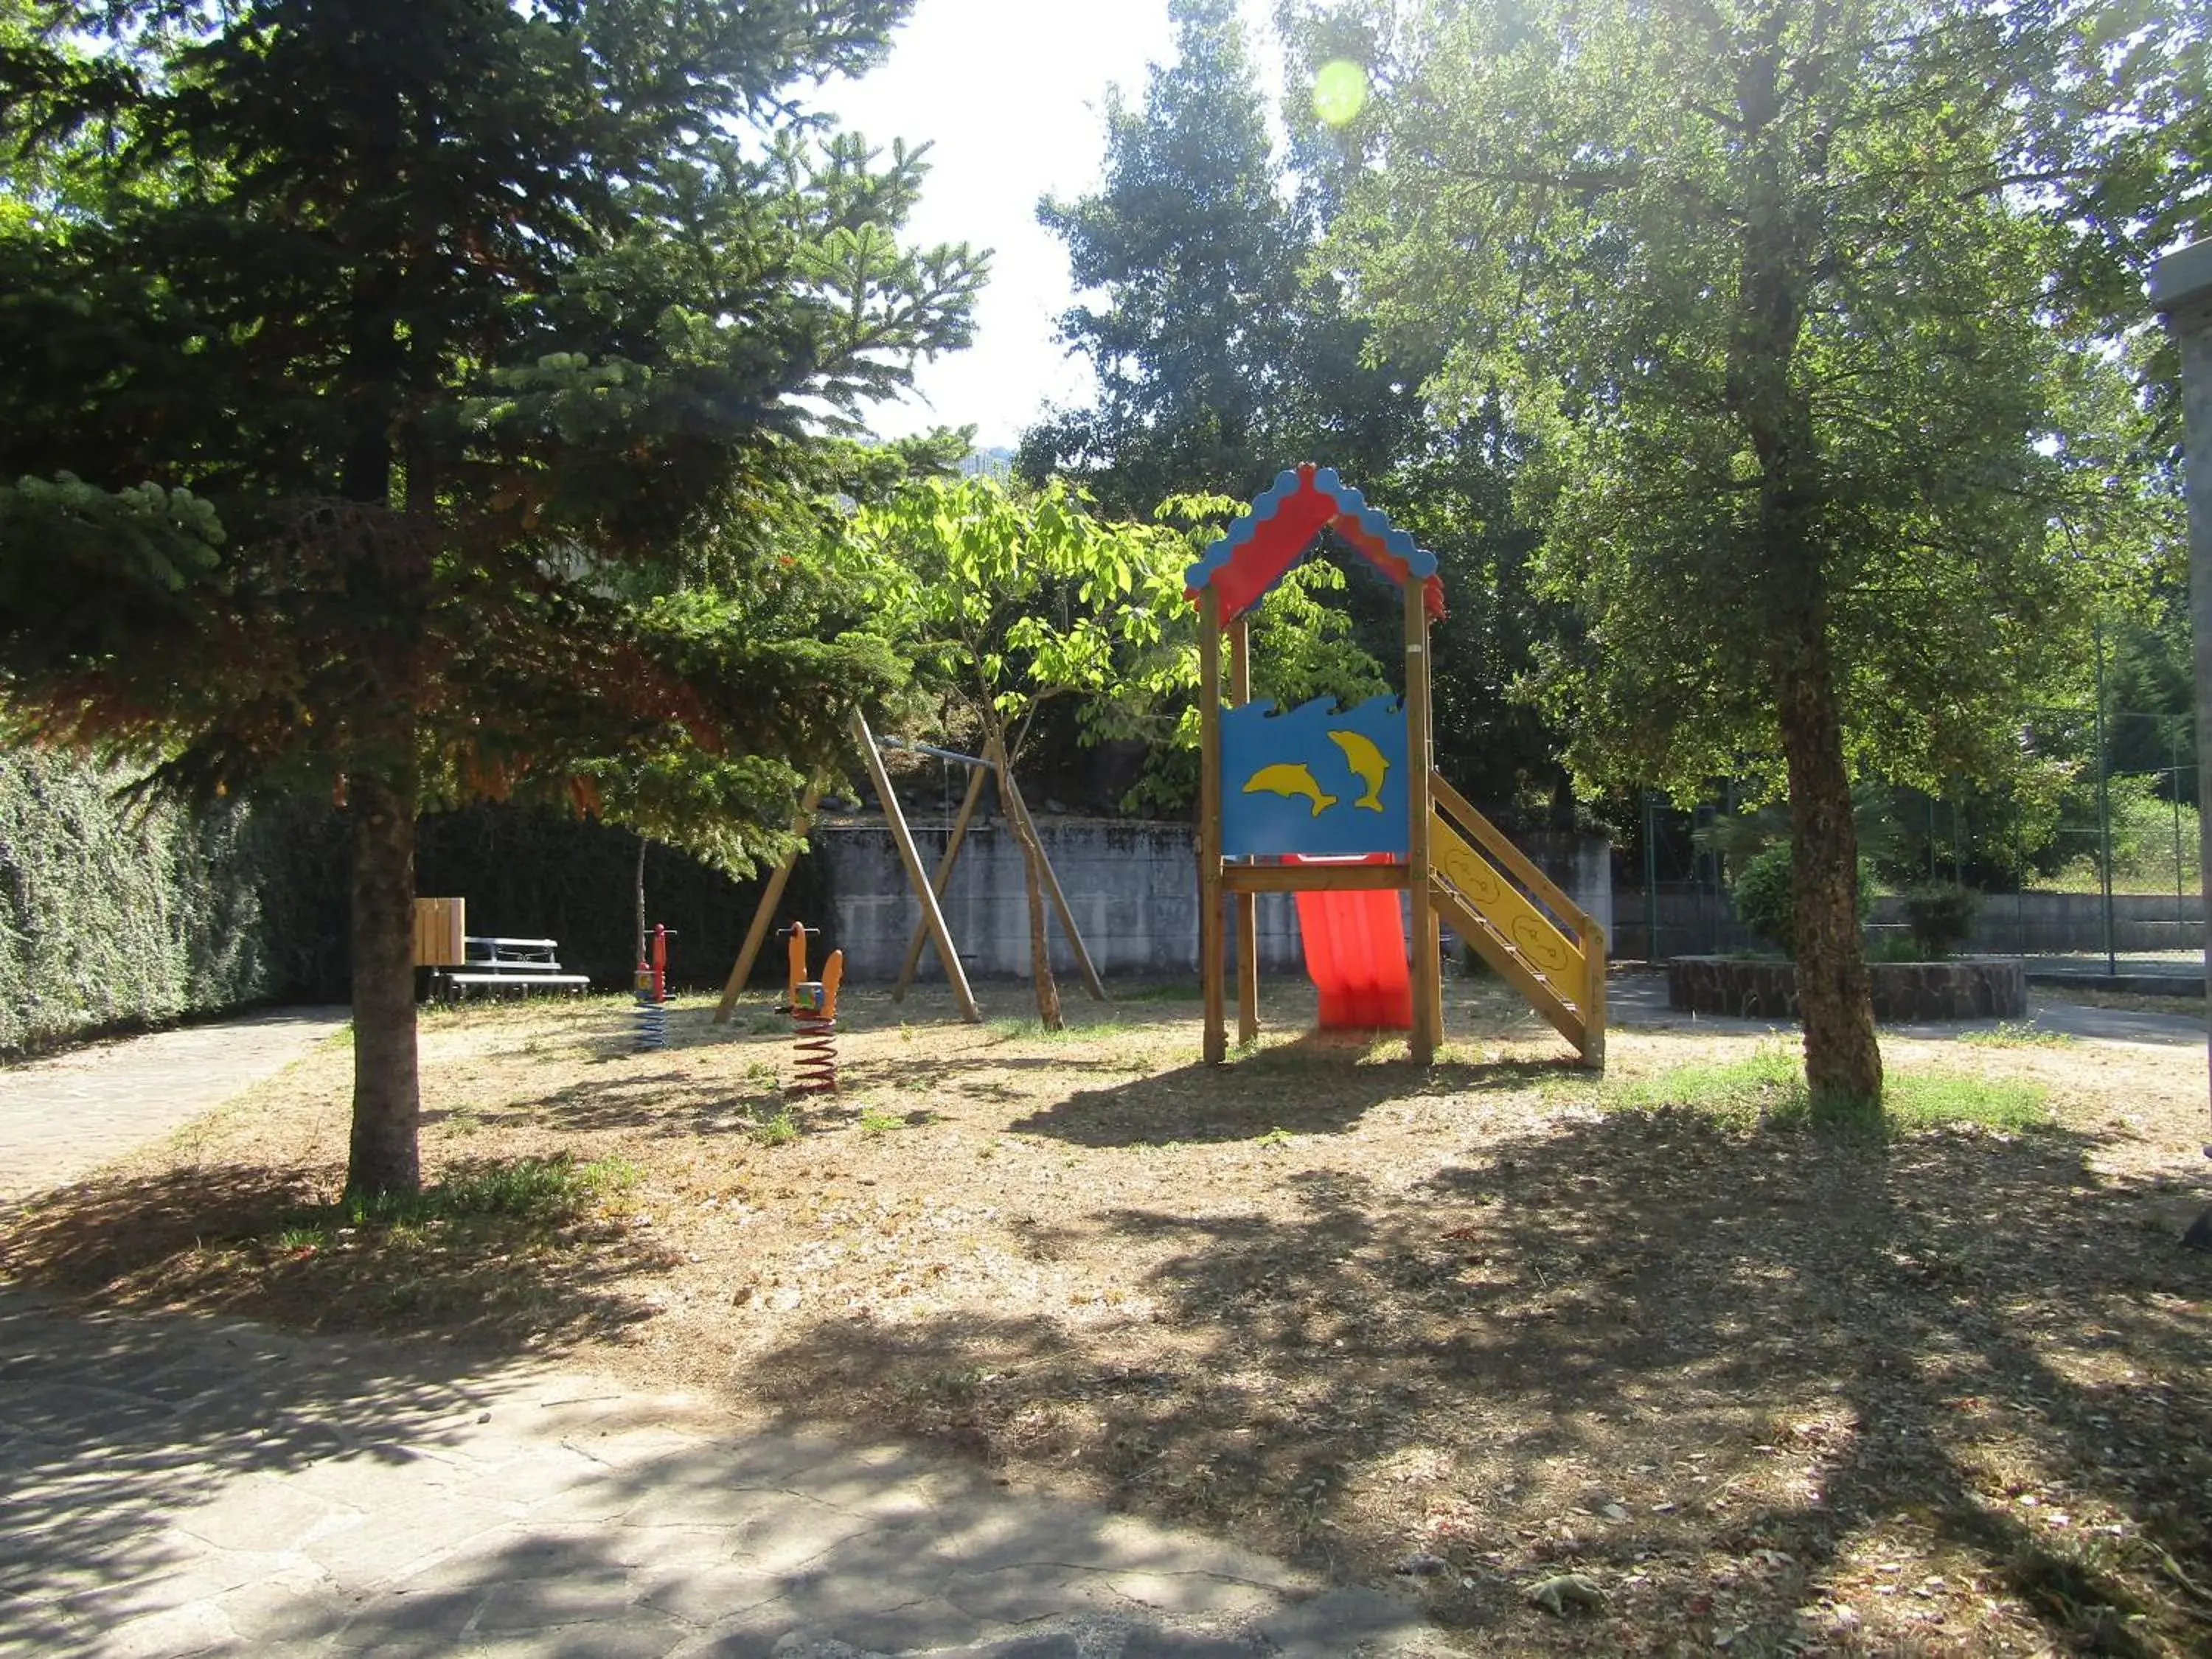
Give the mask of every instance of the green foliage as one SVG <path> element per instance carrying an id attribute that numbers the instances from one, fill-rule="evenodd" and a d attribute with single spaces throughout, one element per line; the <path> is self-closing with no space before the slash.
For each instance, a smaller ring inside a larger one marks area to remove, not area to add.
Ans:
<path id="1" fill-rule="evenodd" d="M 1272 154 L 1262 94 L 1236 7 L 1222 0 L 1188 0 L 1171 8 L 1178 27 L 1175 58 L 1151 69 L 1141 112 L 1115 100 L 1109 109 L 1102 188 L 1079 201 L 1046 203 L 1043 221 L 1065 240 L 1079 286 L 1104 296 L 1063 318 L 1062 338 L 1097 371 L 1100 393 L 1091 408 L 1059 410 L 1025 436 L 1019 464 L 1032 480 L 1059 474 L 1079 481 L 1110 512 L 1135 516 L 1164 496 L 1216 492 L 1241 506 L 1285 467 L 1309 459 L 1333 466 L 1437 556 L 1453 617 L 1432 641 L 1438 765 L 1484 802 L 1550 805 L 1561 791 L 1556 735 L 1512 687 L 1535 667 L 1531 640 L 1562 623 L 1530 593 L 1528 562 L 1535 542 L 1515 514 L 1508 477 L 1513 442 L 1492 409 L 1469 418 L 1432 411 L 1419 395 L 1437 360 L 1425 345 L 1398 339 L 1388 352 L 1352 306 L 1340 272 L 1314 258 L 1321 228 L 1342 199 L 1348 156 L 1303 100 L 1293 100 L 1288 168 Z M 1397 658 L 1403 612 L 1385 583 L 1342 580 L 1331 563 L 1316 560 L 1255 613 L 1253 661 L 1260 693 L 1286 705 L 1338 687 L 1339 674 L 1310 672 L 1296 659 L 1340 635 L 1381 663 Z M 1131 804 L 1178 808 L 1194 789 L 1194 767 L 1158 756 Z M 1297 43 L 1309 65 L 1358 46 L 1326 29 Z"/>
<path id="2" fill-rule="evenodd" d="M 1818 593 L 1856 757 L 1889 776 L 2002 774 L 2023 704 L 2080 659 L 2091 597 L 2146 561 L 2171 526 L 2127 455 L 2138 431 L 2118 367 L 2053 324 L 2039 286 L 2059 257 L 2052 228 L 2000 187 L 2026 141 L 2015 104 L 1984 95 L 2053 48 L 2021 11 L 2019 34 L 1954 15 L 1856 13 L 1831 38 L 1809 5 L 1784 4 L 1759 15 L 1565 3 L 1435 9 L 1419 32 L 1418 95 L 1375 101 L 1392 164 L 1375 173 L 1343 238 L 1389 328 L 1454 343 L 1431 392 L 1446 402 L 1503 396 L 1534 449 L 1523 489 L 1548 530 L 1546 584 L 1587 619 L 1585 641 L 1553 653 L 1543 681 L 1592 781 L 1695 782 L 1780 753 L 1774 679 L 1801 602 Z M 1808 520 L 1768 519 L 1780 491 L 1808 501 Z M 1778 65 L 1791 92 L 1767 100 L 1756 78 Z M 1790 545 L 1801 529 L 1818 550 L 1808 566 Z M 1820 475 L 1784 482 L 1782 457 Z M 1758 329 L 1779 318 L 1784 332 L 1753 349 Z"/>
<path id="3" fill-rule="evenodd" d="M 159 800 L 131 804 L 126 793 L 140 774 L 63 754 L 27 748 L 0 749 L 0 1053 L 19 1053 L 107 1028 L 161 1023 L 287 995 L 329 994 L 336 970 L 331 935 L 337 896 L 329 873 L 328 830 L 279 804 L 223 801 L 197 809 Z"/>
<path id="4" fill-rule="evenodd" d="M 1795 957 L 1795 909 L 1792 856 L 1789 846 L 1778 845 L 1747 861 L 1731 891 L 1736 915 L 1743 923 L 1789 956 Z M 1856 908 L 1862 925 L 1871 914 L 1875 894 L 1870 870 L 1863 860 L 1856 877 Z"/>
<path id="5" fill-rule="evenodd" d="M 2115 775 L 2107 779 L 2113 890 L 2125 893 L 2174 893 L 2178 875 L 2184 891 L 2201 891 L 2199 811 L 2194 805 L 2177 805 L 2160 793 L 2164 781 L 2150 775 Z M 2102 849 L 2098 831 L 2098 803 L 2094 777 L 2078 778 L 2063 801 L 2065 835 L 2053 844 L 2052 873 L 2033 882 L 2039 889 L 2086 893 L 2101 891 Z"/>
<path id="6" fill-rule="evenodd" d="M 1872 963 L 1902 963 L 1924 962 L 1929 959 L 1929 952 L 1909 934 L 1900 936 L 1885 933 L 1870 942 L 1866 951 L 1867 960 Z"/>
<path id="7" fill-rule="evenodd" d="M 1234 0 L 1172 0 L 1179 49 L 1174 63 L 1151 67 L 1143 108 L 1131 108 L 1117 89 L 1109 94 L 1103 189 L 1090 198 L 1041 204 L 1039 219 L 1067 243 L 1073 287 L 1107 295 L 1103 305 L 1073 307 L 1060 319 L 1060 338 L 1097 369 L 1101 393 L 1093 409 L 1061 411 L 1024 437 L 1019 466 L 1036 480 L 1064 471 L 1090 484 L 1111 507 L 1133 515 L 1175 491 L 1204 490 L 1247 496 L 1295 457 L 1274 453 L 1269 432 L 1279 372 L 1290 361 L 1303 236 L 1275 188 L 1264 110 Z"/>
<path id="8" fill-rule="evenodd" d="M 872 573 L 869 602 L 878 625 L 915 661 L 917 684 L 953 704 L 968 726 L 1000 741 L 1018 761 L 1037 734 L 1041 711 L 1062 700 L 1076 706 L 1076 732 L 1084 741 L 1139 738 L 1152 745 L 1156 763 L 1137 795 L 1158 805 L 1174 802 L 1186 780 L 1174 757 L 1194 751 L 1199 736 L 1195 611 L 1184 593 L 1184 569 L 1236 507 L 1220 497 L 1170 497 L 1149 525 L 1097 519 L 1062 482 L 1031 491 L 980 477 L 913 480 L 854 514 L 843 531 L 849 562 Z M 1344 578 L 1327 564 L 1308 563 L 1285 582 L 1255 629 L 1255 693 L 1290 703 L 1326 693 L 1357 696 L 1382 687 L 1374 662 L 1349 641 L 1349 622 L 1316 599 Z"/>
<path id="9" fill-rule="evenodd" d="M 1911 890 L 1904 896 L 1903 907 L 1912 940 L 1926 960 L 1942 960 L 1955 953 L 1966 943 L 1981 902 L 1978 893 L 1955 884 L 1936 884 Z"/>

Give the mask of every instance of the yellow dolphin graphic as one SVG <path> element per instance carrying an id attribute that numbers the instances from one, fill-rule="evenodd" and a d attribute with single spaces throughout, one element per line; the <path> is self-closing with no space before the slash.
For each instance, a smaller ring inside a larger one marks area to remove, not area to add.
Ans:
<path id="1" fill-rule="evenodd" d="M 1354 803 L 1356 806 L 1382 812 L 1385 809 L 1378 793 L 1389 769 L 1389 763 L 1371 739 L 1355 731 L 1330 731 L 1328 737 L 1340 748 L 1352 773 L 1365 784 L 1365 793 Z"/>
<path id="2" fill-rule="evenodd" d="M 1311 800 L 1311 816 L 1317 817 L 1326 809 L 1337 804 L 1337 798 L 1323 793 L 1309 767 L 1303 763 L 1278 763 L 1267 766 L 1255 772 L 1243 787 L 1243 793 L 1273 793 L 1286 798 L 1303 796 Z"/>

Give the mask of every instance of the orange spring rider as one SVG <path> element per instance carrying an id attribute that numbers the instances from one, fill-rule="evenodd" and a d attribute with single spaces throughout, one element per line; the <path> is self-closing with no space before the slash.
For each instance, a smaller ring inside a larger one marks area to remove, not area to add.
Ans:
<path id="1" fill-rule="evenodd" d="M 807 979 L 807 935 L 817 932 L 795 921 L 788 932 L 788 1012 L 794 1024 L 796 1059 L 794 1077 L 785 1091 L 789 1095 L 837 1091 L 836 1040 L 836 1004 L 843 969 L 842 950 L 833 951 L 824 964 L 820 981 Z"/>

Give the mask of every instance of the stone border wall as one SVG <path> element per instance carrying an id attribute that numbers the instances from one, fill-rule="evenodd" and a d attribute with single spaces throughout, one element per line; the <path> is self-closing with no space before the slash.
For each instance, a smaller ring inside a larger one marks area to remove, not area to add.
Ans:
<path id="1" fill-rule="evenodd" d="M 1988 958 L 1961 958 L 1946 962 L 1869 964 L 1875 1018 L 1885 1024 L 2021 1018 L 2027 1012 L 2025 971 L 2019 961 Z M 1722 957 L 1677 957 L 1668 963 L 1668 1008 L 1677 1012 L 1794 1021 L 1798 1014 L 1794 964 L 1781 960 L 1748 960 Z"/>

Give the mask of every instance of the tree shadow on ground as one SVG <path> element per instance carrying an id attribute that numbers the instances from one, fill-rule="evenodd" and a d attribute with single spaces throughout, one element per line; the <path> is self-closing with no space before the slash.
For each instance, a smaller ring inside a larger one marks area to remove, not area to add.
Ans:
<path id="1" fill-rule="evenodd" d="M 620 1225 L 580 1215 L 476 1215 L 395 1224 L 349 1225 L 332 1207 L 341 1172 L 283 1172 L 247 1166 L 203 1166 L 78 1183 L 50 1204 L 20 1206 L 0 1247 L 0 1274 L 22 1286 L 90 1307 L 143 1310 L 179 1304 L 216 1309 L 246 1305 L 305 1330 L 374 1328 L 397 1334 L 444 1332 L 464 1313 L 478 1345 L 578 1341 L 618 1333 L 649 1311 L 624 1281 L 651 1260 L 652 1248 L 632 1240 Z"/>
<path id="2" fill-rule="evenodd" d="M 1523 1068 L 1442 1063 L 1419 1073 L 1395 1060 L 1371 1057 L 1372 1035 L 1309 1031 L 1291 1041 L 1258 1049 L 1223 1066 L 1192 1065 L 1100 1088 L 1080 1090 L 1011 1124 L 1010 1128 L 1092 1148 L 1255 1139 L 1274 1133 L 1328 1133 L 1346 1132 L 1376 1105 L 1415 1095 L 1462 1092 L 1481 1087 L 1510 1087 L 1527 1074 Z"/>
<path id="3" fill-rule="evenodd" d="M 1372 1576 L 1414 1548 L 1439 1551 L 1451 1569 L 1427 1583 L 1437 1614 L 1520 1651 L 1632 1652 L 1741 1632 L 1740 1651 L 1899 1652 L 1982 1620 L 1985 1595 L 2012 1602 L 1992 1641 L 2053 1642 L 2117 1655 L 2201 1651 L 2211 1579 L 2212 1392 L 2203 1362 L 2212 1264 L 2174 1249 L 2168 1197 L 2094 1173 L 2087 1136 L 1939 1133 L 1882 1146 L 1778 1127 L 1745 1131 L 1695 1114 L 1577 1111 L 1536 1133 L 1476 1148 L 1412 1191 L 1385 1191 L 1355 1172 L 1293 1170 L 1270 1212 L 1215 1215 L 1110 1206 L 1036 1229 L 1040 1256 L 1115 1249 L 1139 1264 L 1146 1307 L 1119 1321 L 945 1316 L 888 1328 L 836 1321 L 795 1334 L 749 1373 L 797 1418 L 836 1409 L 945 1437 L 990 1458 L 1082 1469 L 1134 1507 L 1243 1529 L 1249 1540 Z M 1251 1133 L 1287 1109 L 1266 1093 L 1236 1113 L 1186 1075 L 1076 1097 L 1022 1127 L 1088 1144 Z M 1606 1619 L 1565 1625 L 1521 1604 L 1528 1574 L 1572 1569 L 1600 1575 L 1612 1602 Z M 1345 1121 L 1404 1085 L 1385 1067 L 1365 1093 L 1321 1117 Z M 1877 1558 L 1912 1574 L 1875 1599 Z"/>
<path id="4" fill-rule="evenodd" d="M 65 1315 L 19 1288 L 0 1285 L 0 1649 L 13 1653 L 526 1652 L 541 1659 L 684 1651 L 764 1656 L 797 1631 L 811 1651 L 936 1652 L 1003 1634 L 1042 1611 L 1080 1609 L 1133 1574 L 1166 1586 L 1246 1569 L 1232 1551 L 1130 1528 L 1109 1513 L 995 1490 L 981 1473 L 870 1438 L 831 1443 L 690 1419 L 665 1402 L 526 1365 L 483 1369 L 448 1352 L 374 1341 L 295 1338 L 205 1314 Z M 1073 1656 L 1078 1644 L 1066 1638 L 1028 1651 Z M 1146 1651 L 1218 1652 L 1194 1644 Z"/>

